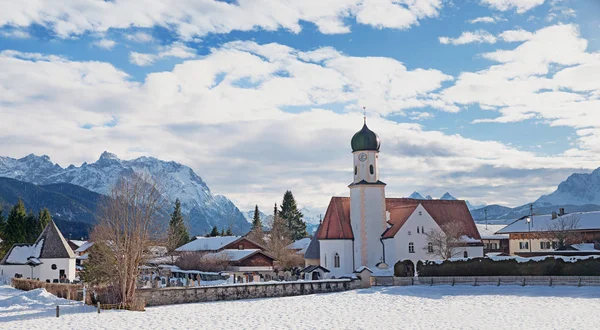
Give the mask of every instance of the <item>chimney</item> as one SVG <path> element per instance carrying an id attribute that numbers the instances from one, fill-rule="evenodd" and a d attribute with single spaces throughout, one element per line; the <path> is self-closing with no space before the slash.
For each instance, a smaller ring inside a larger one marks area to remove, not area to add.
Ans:
<path id="1" fill-rule="evenodd" d="M 552 220 L 557 219 L 557 213 L 553 211 L 552 214 Z"/>
<path id="2" fill-rule="evenodd" d="M 565 209 L 563 208 L 559 208 L 559 214 L 557 215 L 561 216 L 565 215 Z"/>

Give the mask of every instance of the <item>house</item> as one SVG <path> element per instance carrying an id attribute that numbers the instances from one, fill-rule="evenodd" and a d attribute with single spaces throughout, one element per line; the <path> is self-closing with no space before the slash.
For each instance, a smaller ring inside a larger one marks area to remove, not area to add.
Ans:
<path id="1" fill-rule="evenodd" d="M 353 181 L 349 185 L 350 197 L 332 197 L 322 223 L 316 236 L 319 240 L 320 258 L 320 265 L 331 271 L 330 276 L 335 277 L 350 275 L 362 266 L 375 270 L 392 266 L 398 261 L 409 260 L 415 264 L 418 260 L 436 258 L 431 253 L 433 248 L 429 246 L 426 233 L 433 231 L 440 231 L 450 225 L 459 226 L 464 234 L 460 236 L 461 244 L 456 250 L 456 256 L 465 257 L 483 257 L 483 247 L 479 233 L 465 202 L 460 200 L 420 200 L 405 198 L 385 198 L 386 184 L 379 179 L 379 158 L 380 138 L 366 126 L 366 118 L 362 129 L 353 136 L 351 142 L 353 157 Z"/>
<path id="2" fill-rule="evenodd" d="M 497 232 L 507 226 L 505 225 L 500 225 L 476 224 L 478 230 L 481 237 L 482 242 L 484 245 L 483 251 L 486 256 L 489 253 L 496 253 L 509 254 L 509 234 L 498 234 Z"/>
<path id="3" fill-rule="evenodd" d="M 568 213 L 562 208 L 557 212 L 541 215 L 526 216 L 516 220 L 497 232 L 497 234 L 509 235 L 509 254 L 527 257 L 545 255 L 595 255 L 600 254 L 600 211 Z M 566 246 L 560 247 L 560 236 L 566 237 Z"/>
<path id="4" fill-rule="evenodd" d="M 274 271 L 274 265 L 275 259 L 266 252 L 264 247 L 242 236 L 228 236 L 206 237 L 198 236 L 196 239 L 174 250 L 179 253 L 184 253 L 188 252 L 201 253 L 209 258 L 213 257 L 219 259 L 224 258 L 228 260 L 227 271 L 234 273 L 236 275 L 249 275 L 257 273 L 269 273 Z"/>
<path id="5" fill-rule="evenodd" d="M 79 248 L 79 247 L 87 242 L 88 241 L 82 240 L 73 240 L 69 239 L 68 242 L 69 245 L 73 251 L 74 251 Z"/>
<path id="6" fill-rule="evenodd" d="M 53 221 L 51 221 L 44 229 L 34 244 L 14 244 L 0 263 L 0 275 L 12 277 L 25 277 L 53 283 L 67 280 L 71 281 L 75 280 L 75 272 L 76 257 L 70 246 Z"/>
<path id="7" fill-rule="evenodd" d="M 312 239 L 312 238 L 308 237 L 307 238 L 303 238 L 296 241 L 288 245 L 286 248 L 287 249 L 295 251 L 296 253 L 304 258 L 305 253 Z"/>

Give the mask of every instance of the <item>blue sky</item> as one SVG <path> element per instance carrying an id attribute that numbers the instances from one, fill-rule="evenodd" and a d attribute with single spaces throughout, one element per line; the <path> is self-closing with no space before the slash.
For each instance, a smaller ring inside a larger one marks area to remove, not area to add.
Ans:
<path id="1" fill-rule="evenodd" d="M 411 1 L 339 0 L 329 2 L 259 1 L 182 1 L 167 8 L 158 1 L 105 2 L 83 1 L 77 6 L 67 2 L 26 6 L 14 2 L 0 17 L 0 65 L 6 74 L 0 81 L 0 109 L 5 119 L 0 125 L 0 154 L 18 158 L 30 153 L 46 154 L 62 166 L 94 161 L 104 149 L 127 159 L 144 155 L 183 162 L 204 178 L 215 192 L 227 195 L 243 209 L 258 204 L 267 207 L 287 189 L 294 189 L 301 204 L 322 209 L 331 195 L 346 195 L 351 163 L 347 142 L 361 124 L 361 106 L 366 106 L 371 128 L 382 137 L 382 174 L 388 184 L 388 196 L 406 196 L 414 190 L 440 197 L 445 191 L 477 203 L 523 204 L 549 192 L 572 171 L 588 172 L 600 165 L 599 119 L 600 89 L 593 75 L 600 72 L 600 2 L 592 0 L 529 0 Z M 47 138 L 36 138 L 17 128 L 26 124 Z"/>

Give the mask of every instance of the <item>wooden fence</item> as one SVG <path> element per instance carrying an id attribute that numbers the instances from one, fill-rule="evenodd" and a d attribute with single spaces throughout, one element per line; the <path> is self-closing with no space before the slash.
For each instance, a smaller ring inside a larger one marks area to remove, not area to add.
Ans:
<path id="1" fill-rule="evenodd" d="M 389 276 L 383 277 L 371 277 L 371 284 L 374 286 L 399 286 L 422 285 L 471 285 L 475 286 L 480 285 L 519 285 L 524 286 L 529 285 L 560 286 L 600 286 L 600 276 L 494 276 L 468 276 L 446 277 L 395 277 Z"/>

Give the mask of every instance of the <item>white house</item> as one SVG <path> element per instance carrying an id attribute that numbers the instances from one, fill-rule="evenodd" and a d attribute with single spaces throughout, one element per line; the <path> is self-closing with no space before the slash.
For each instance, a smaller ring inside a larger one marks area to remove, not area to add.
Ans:
<path id="1" fill-rule="evenodd" d="M 465 202 L 458 200 L 420 200 L 405 198 L 385 198 L 386 184 L 379 180 L 379 155 L 380 141 L 378 136 L 368 128 L 365 121 L 362 129 L 354 135 L 351 141 L 353 156 L 353 182 L 349 185 L 350 197 L 332 197 L 324 218 L 316 236 L 319 242 L 320 265 L 331 271 L 330 276 L 336 277 L 350 275 L 356 270 L 364 266 L 374 270 L 379 268 L 392 267 L 398 261 L 409 260 L 416 264 L 419 260 L 436 258 L 430 254 L 426 234 L 433 230 L 440 230 L 446 223 L 459 222 L 465 234 L 460 238 L 463 242 L 457 252 L 456 257 L 483 257 L 483 246 L 477 229 Z"/>
<path id="2" fill-rule="evenodd" d="M 39 279 L 40 281 L 53 282 L 58 282 L 62 280 L 67 280 L 71 281 L 75 279 L 75 271 L 76 257 L 69 245 L 53 221 L 51 221 L 42 232 L 34 244 L 15 244 L 4 257 L 0 263 L 0 275 L 11 277 L 20 276 L 27 278 Z"/>

